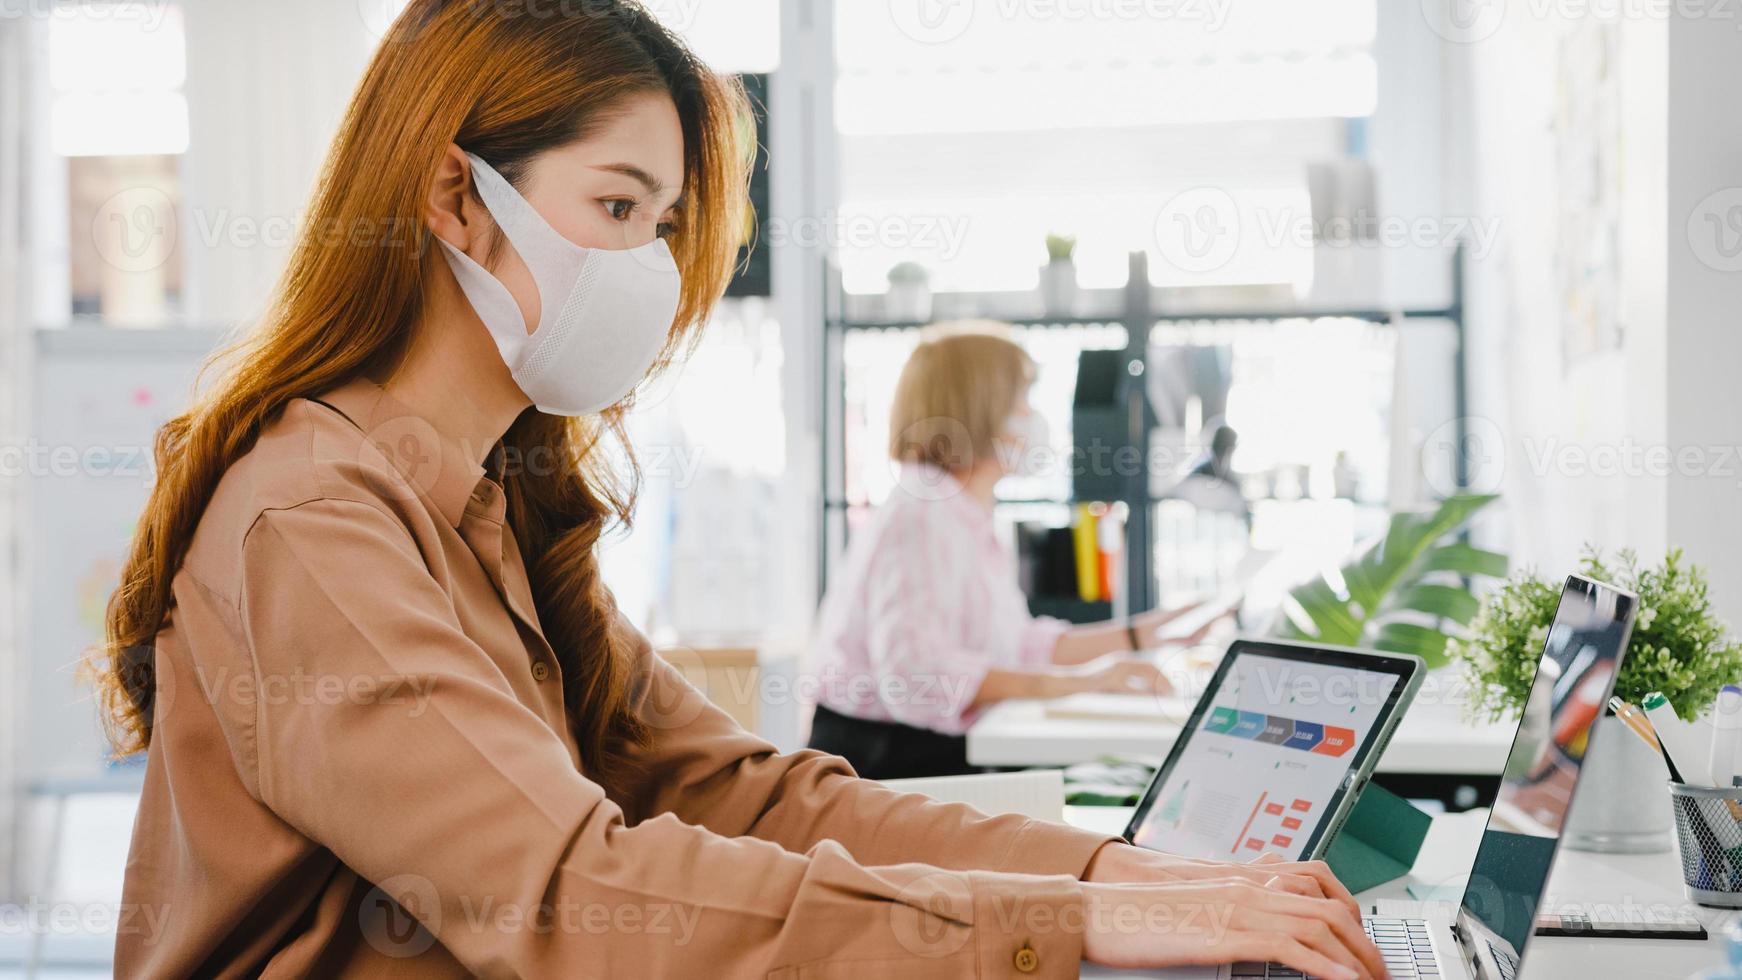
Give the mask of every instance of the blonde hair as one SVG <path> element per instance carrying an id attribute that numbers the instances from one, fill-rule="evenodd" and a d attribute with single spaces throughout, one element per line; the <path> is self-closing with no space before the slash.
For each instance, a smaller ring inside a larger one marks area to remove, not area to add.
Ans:
<path id="1" fill-rule="evenodd" d="M 971 470 L 978 460 L 994 458 L 994 445 L 1035 379 L 1035 362 L 1009 335 L 1009 325 L 990 321 L 965 321 L 934 326 L 910 356 L 897 382 L 890 418 L 889 451 L 892 459 L 903 462 L 929 463 L 957 476 Z"/>

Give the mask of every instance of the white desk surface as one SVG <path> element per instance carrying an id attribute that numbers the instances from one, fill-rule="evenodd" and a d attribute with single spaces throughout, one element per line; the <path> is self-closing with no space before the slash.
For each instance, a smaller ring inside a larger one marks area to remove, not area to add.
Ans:
<path id="1" fill-rule="evenodd" d="M 1528 945 L 1521 980 L 1550 980 L 1554 978 L 1639 978 L 1643 980 L 1680 980 L 1724 962 L 1724 950 L 1715 928 L 1731 913 L 1692 905 L 1683 891 L 1676 851 L 1639 855 L 1610 855 L 1572 851 L 1562 847 L 1552 872 L 1543 907 L 1549 910 L 1619 908 L 1628 903 L 1691 909 L 1713 935 L 1704 942 L 1679 940 L 1591 939 L 1536 937 Z M 1407 888 L 1412 884 L 1436 889 L 1461 890 L 1485 822 L 1485 810 L 1436 817 L 1411 874 L 1357 895 L 1363 904 L 1388 899 L 1410 900 Z M 1130 815 L 1130 807 L 1066 807 L 1065 820 L 1073 825 L 1113 834 L 1121 833 Z"/>
<path id="2" fill-rule="evenodd" d="M 1133 717 L 1118 719 L 1049 717 L 1045 701 L 1012 700 L 993 705 L 971 726 L 967 734 L 967 757 L 971 765 L 994 767 L 1067 766 L 1109 755 L 1145 757 L 1158 762 L 1166 756 L 1179 732 L 1179 722 L 1189 717 L 1191 704 L 1161 702 L 1139 695 L 1101 695 L 1130 703 Z M 1379 772 L 1493 776 L 1502 770 L 1516 728 L 1515 724 L 1483 725 L 1468 722 L 1457 705 L 1418 702 L 1409 708 L 1378 765 Z"/>

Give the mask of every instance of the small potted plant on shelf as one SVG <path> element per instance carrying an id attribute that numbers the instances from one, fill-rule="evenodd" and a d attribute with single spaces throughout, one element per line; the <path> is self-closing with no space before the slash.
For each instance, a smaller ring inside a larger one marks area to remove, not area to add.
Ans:
<path id="1" fill-rule="evenodd" d="M 1700 568 L 1684 561 L 1679 549 L 1670 551 L 1658 567 L 1641 568 L 1633 551 L 1621 550 L 1612 562 L 1593 548 L 1582 558 L 1580 573 L 1635 593 L 1639 599 L 1632 635 L 1614 686 L 1614 695 L 1637 706 L 1653 693 L 1664 695 L 1684 724 L 1707 713 L 1721 687 L 1742 678 L 1742 648 L 1711 610 L 1706 579 Z M 1666 850 L 1670 845 L 1671 810 L 1664 787 L 1668 774 L 1662 758 L 1626 729 L 1622 721 L 1606 711 L 1591 737 L 1591 750 L 1583 762 L 1580 787 L 1565 827 L 1567 845 L 1576 849 L 1617 852 Z M 1525 570 L 1489 594 L 1465 635 L 1452 640 L 1449 649 L 1470 683 L 1471 713 L 1491 721 L 1521 716 L 1560 598 L 1561 584 Z"/>
<path id="2" fill-rule="evenodd" d="M 916 322 L 930 321 L 932 306 L 928 272 L 923 265 L 912 261 L 903 261 L 892 267 L 887 273 L 888 289 L 886 302 L 886 315 L 893 320 L 906 320 Z"/>
<path id="3" fill-rule="evenodd" d="M 1045 242 L 1049 262 L 1040 269 L 1040 283 L 1043 303 L 1048 316 L 1069 316 L 1075 311 L 1078 292 L 1078 285 L 1073 256 L 1077 241 L 1076 237 L 1053 233 L 1047 235 Z"/>

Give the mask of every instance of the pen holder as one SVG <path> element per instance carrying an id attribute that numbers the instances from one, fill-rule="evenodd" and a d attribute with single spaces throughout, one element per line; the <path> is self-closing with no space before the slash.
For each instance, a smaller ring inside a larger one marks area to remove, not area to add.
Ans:
<path id="1" fill-rule="evenodd" d="M 1742 908 L 1742 787 L 1702 787 L 1670 782 L 1669 787 L 1684 882 L 1689 898 L 1701 905 L 1725 908 Z"/>

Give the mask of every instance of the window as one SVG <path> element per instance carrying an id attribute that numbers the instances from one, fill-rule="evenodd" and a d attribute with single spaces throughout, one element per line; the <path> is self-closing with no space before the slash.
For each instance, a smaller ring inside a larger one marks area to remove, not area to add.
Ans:
<path id="1" fill-rule="evenodd" d="M 1370 50 L 1377 16 L 1375 0 L 1268 0 L 1228 5 L 1175 0 L 1123 4 L 1073 0 L 966 0 L 953 4 L 837 4 L 837 117 L 841 134 L 842 222 L 880 229 L 874 240 L 842 249 L 841 266 L 849 292 L 882 292 L 887 271 L 899 261 L 919 261 L 940 291 L 1033 289 L 1049 231 L 1078 237 L 1077 276 L 1084 287 L 1120 285 L 1126 278 L 1126 253 L 1145 249 L 1156 285 L 1304 284 L 1312 279 L 1312 247 L 1286 232 L 1310 217 L 1304 163 L 1345 154 L 1348 120 L 1372 114 L 1378 73 Z M 1212 268 L 1168 261 L 1156 228 L 1187 206 L 1186 220 L 1239 220 L 1243 247 Z M 1216 188 L 1215 212 L 1202 213 L 1193 191 Z"/>
<path id="2" fill-rule="evenodd" d="M 188 103 L 182 89 L 186 76 L 185 36 L 179 7 L 129 3 L 83 3 L 59 7 L 48 26 L 52 149 L 67 161 L 69 205 L 70 312 L 121 325 L 158 325 L 172 319 L 179 311 L 183 272 L 177 251 L 180 156 L 188 149 Z"/>

